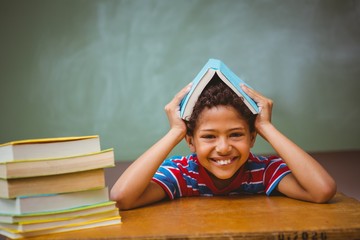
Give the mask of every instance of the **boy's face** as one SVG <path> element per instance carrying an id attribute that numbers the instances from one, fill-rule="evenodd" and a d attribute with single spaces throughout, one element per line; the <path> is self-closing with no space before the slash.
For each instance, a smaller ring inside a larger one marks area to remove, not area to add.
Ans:
<path id="1" fill-rule="evenodd" d="M 256 133 L 250 133 L 249 127 L 246 121 L 240 117 L 238 113 L 233 107 L 225 106 L 216 106 L 218 107 L 208 108 L 204 109 L 200 115 L 194 132 L 194 136 L 192 137 L 187 136 L 186 139 L 192 152 L 196 152 L 200 163 L 206 170 L 211 173 L 213 180 L 220 180 L 230 179 L 246 161 L 248 158 L 250 150 L 254 144 Z"/>

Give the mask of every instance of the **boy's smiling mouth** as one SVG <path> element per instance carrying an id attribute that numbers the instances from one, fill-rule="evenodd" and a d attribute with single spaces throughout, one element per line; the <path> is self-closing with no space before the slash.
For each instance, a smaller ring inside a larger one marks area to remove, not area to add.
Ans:
<path id="1" fill-rule="evenodd" d="M 219 165 L 223 166 L 228 165 L 235 161 L 238 158 L 236 157 L 230 157 L 228 158 L 208 158 L 213 162 L 214 162 L 218 165 Z"/>

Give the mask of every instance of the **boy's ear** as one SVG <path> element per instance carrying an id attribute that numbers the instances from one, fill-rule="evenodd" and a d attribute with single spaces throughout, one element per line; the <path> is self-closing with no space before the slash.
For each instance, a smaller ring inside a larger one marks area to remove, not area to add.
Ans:
<path id="1" fill-rule="evenodd" d="M 195 144 L 194 146 L 194 141 L 192 136 L 187 135 L 186 134 L 185 139 L 189 147 L 191 152 L 195 153 L 196 151 Z"/>
<path id="2" fill-rule="evenodd" d="M 251 133 L 250 139 L 251 137 L 250 141 L 251 139 L 250 147 L 251 145 L 251 149 L 255 144 L 257 133 L 258 132 L 254 131 Z"/>

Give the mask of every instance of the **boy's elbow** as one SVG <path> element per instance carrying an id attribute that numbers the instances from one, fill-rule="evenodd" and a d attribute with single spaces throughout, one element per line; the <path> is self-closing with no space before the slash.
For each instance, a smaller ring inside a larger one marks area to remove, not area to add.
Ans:
<path id="1" fill-rule="evenodd" d="M 319 190 L 317 194 L 314 198 L 314 202 L 319 203 L 325 203 L 331 200 L 335 195 L 337 191 L 337 187 L 335 181 L 331 180 L 333 181 L 327 183 L 320 189 Z"/>
<path id="2" fill-rule="evenodd" d="M 112 188 L 110 192 L 110 200 L 115 201 L 117 206 L 120 210 L 127 210 L 132 208 L 132 207 L 129 201 L 127 201 L 127 199 L 125 195 L 120 191 L 118 189 Z"/>
<path id="3" fill-rule="evenodd" d="M 117 193 L 119 192 L 115 190 L 117 189 L 112 188 L 110 191 L 110 200 L 115 201 L 117 202 L 120 197 L 119 193 Z"/>

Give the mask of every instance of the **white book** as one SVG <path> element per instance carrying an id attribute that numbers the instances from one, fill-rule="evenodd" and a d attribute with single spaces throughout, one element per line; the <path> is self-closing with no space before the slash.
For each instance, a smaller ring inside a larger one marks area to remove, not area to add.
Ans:
<path id="1" fill-rule="evenodd" d="M 66 157 L 76 155 L 80 155 L 94 152 L 98 152 L 101 150 L 99 136 L 93 136 L 66 137 L 54 138 L 50 138 L 34 139 L 14 141 L 6 143 L 0 145 L 0 162 L 7 162 L 19 160 L 27 160 L 40 159 L 55 158 Z"/>

